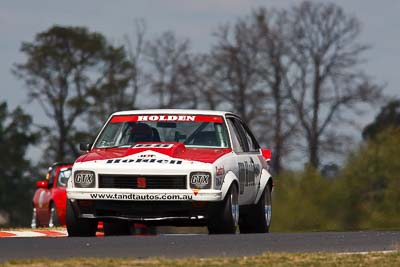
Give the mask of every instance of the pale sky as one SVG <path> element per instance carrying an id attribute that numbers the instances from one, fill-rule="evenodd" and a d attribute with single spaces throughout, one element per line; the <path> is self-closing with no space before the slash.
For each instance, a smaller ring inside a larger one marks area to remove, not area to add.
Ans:
<path id="1" fill-rule="evenodd" d="M 153 37 L 167 30 L 173 30 L 179 37 L 191 39 L 193 51 L 207 51 L 213 42 L 212 33 L 219 25 L 230 22 L 235 22 L 236 18 L 248 15 L 252 9 L 260 6 L 284 8 L 300 1 L 296 0 L 148 0 L 71 0 L 65 1 L 47 0 L 24 1 L 20 0 L 0 0 L 0 101 L 7 101 L 11 109 L 20 105 L 33 116 L 36 123 L 47 121 L 36 103 L 28 104 L 27 92 L 23 86 L 23 82 L 18 80 L 11 74 L 10 69 L 14 63 L 23 61 L 23 56 L 19 51 L 22 41 L 32 41 L 36 33 L 46 30 L 54 24 L 69 26 L 86 26 L 92 31 L 98 31 L 114 42 L 122 43 L 123 35 L 133 33 L 133 21 L 138 18 L 142 18 L 147 22 L 148 37 Z M 399 52 L 400 46 L 400 0 L 338 0 L 334 2 L 342 6 L 345 11 L 358 17 L 362 24 L 361 41 L 373 46 L 364 56 L 367 61 L 364 66 L 364 70 L 378 82 L 387 84 L 385 94 L 400 98 Z M 378 110 L 373 110 L 361 120 L 361 124 L 366 124 L 374 118 Z"/>

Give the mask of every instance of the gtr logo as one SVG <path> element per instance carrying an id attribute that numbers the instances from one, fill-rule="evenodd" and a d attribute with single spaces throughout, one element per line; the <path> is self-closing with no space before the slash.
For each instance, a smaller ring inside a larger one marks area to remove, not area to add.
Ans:
<path id="1" fill-rule="evenodd" d="M 138 177 L 137 180 L 137 188 L 140 188 L 145 189 L 147 186 L 146 182 L 146 178 L 144 177 Z"/>

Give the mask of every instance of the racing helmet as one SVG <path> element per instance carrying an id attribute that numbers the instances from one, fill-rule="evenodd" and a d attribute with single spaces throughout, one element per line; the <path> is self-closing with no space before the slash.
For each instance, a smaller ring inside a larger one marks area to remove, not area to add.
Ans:
<path id="1" fill-rule="evenodd" d="M 136 143 L 139 142 L 149 142 L 153 141 L 153 128 L 148 125 L 144 123 L 136 123 L 138 124 L 134 124 L 131 129 L 131 141 Z"/>

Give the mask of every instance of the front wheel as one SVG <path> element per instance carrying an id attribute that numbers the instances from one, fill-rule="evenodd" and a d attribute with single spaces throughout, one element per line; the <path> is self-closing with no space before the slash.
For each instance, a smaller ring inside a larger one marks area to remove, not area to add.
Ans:
<path id="1" fill-rule="evenodd" d="M 67 199 L 66 208 L 66 222 L 68 235 L 71 237 L 78 236 L 95 236 L 97 230 L 97 226 L 98 224 L 97 220 L 83 219 L 78 217 L 72 205 L 71 201 Z"/>
<path id="2" fill-rule="evenodd" d="M 236 229 L 238 224 L 239 216 L 238 191 L 236 184 L 232 184 L 224 200 L 220 203 L 215 203 L 211 209 L 209 213 L 208 225 L 208 229 L 210 234 L 232 234 L 236 233 Z"/>

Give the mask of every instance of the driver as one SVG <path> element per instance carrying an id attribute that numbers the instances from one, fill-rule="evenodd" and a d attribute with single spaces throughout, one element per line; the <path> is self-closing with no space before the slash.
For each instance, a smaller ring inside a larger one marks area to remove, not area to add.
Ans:
<path id="1" fill-rule="evenodd" d="M 153 130 L 151 127 L 144 123 L 137 123 L 132 126 L 131 131 L 130 141 L 135 143 L 140 142 L 149 142 L 153 141 Z"/>

